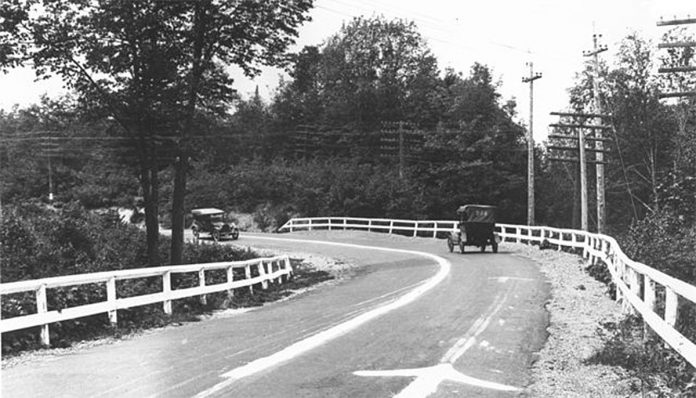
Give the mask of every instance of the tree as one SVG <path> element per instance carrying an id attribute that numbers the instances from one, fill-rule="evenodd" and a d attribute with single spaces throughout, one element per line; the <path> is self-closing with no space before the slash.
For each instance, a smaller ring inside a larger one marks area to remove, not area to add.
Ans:
<path id="1" fill-rule="evenodd" d="M 427 135 L 419 172 L 421 183 L 426 187 L 425 192 L 434 192 L 429 201 L 431 207 L 427 212 L 444 218 L 459 205 L 466 203 L 491 203 L 501 206 L 501 218 L 509 221 L 522 220 L 524 213 L 525 162 L 524 129 L 514 121 L 515 103 L 511 101 L 501 105 L 497 86 L 493 81 L 490 69 L 477 63 L 472 66 L 470 74 L 467 78 L 450 70 L 444 78 L 444 91 L 442 99 L 445 109 L 440 125 L 436 131 Z"/>
<path id="2" fill-rule="evenodd" d="M 236 64 L 249 76 L 257 73 L 259 64 L 274 65 L 286 61 L 285 51 L 297 35 L 297 27 L 306 20 L 313 0 L 265 1 L 242 0 L 235 2 L 216 0 L 167 1 L 147 0 L 140 1 L 112 0 L 70 3 L 50 0 L 20 0 L 0 9 L 5 22 L 0 40 L 0 46 L 13 49 L 3 60 L 3 66 L 13 66 L 31 59 L 39 77 L 54 74 L 61 76 L 71 88 L 78 92 L 84 104 L 92 104 L 90 111 L 111 116 L 120 127 L 122 134 L 132 137 L 133 151 L 138 154 L 140 169 L 139 175 L 145 201 L 149 259 L 154 264 L 159 263 L 157 248 L 158 236 L 158 173 L 163 165 L 157 160 L 165 149 L 174 158 L 174 191 L 172 201 L 172 263 L 180 263 L 182 256 L 185 188 L 191 148 L 190 140 L 201 114 L 223 112 L 234 97 L 232 81 L 225 67 Z"/>
<path id="3" fill-rule="evenodd" d="M 423 38 L 417 31 L 414 23 L 401 20 L 388 21 L 382 17 L 365 18 L 359 17 L 344 25 L 338 33 L 329 38 L 321 48 L 307 47 L 297 56 L 290 74 L 293 80 L 283 86 L 275 100 L 274 110 L 287 110 L 279 116 L 289 118 L 291 123 L 311 123 L 335 126 L 349 126 L 366 131 L 379 129 L 381 122 L 404 120 L 419 123 L 428 122 L 433 126 L 435 118 L 430 110 L 432 106 L 429 95 L 439 83 L 436 59 L 430 52 Z M 287 104 L 294 100 L 300 104 Z"/>

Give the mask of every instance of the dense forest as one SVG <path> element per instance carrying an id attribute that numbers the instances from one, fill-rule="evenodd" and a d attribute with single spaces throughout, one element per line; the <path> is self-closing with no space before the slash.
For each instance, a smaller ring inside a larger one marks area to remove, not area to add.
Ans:
<path id="1" fill-rule="evenodd" d="M 185 207 L 214 206 L 242 212 L 262 212 L 274 219 L 274 227 L 290 216 L 342 215 L 450 219 L 459 204 L 476 202 L 494 204 L 501 208 L 501 222 L 524 223 L 526 210 L 526 158 L 525 127 L 519 122 L 514 99 L 502 99 L 492 69 L 477 63 L 468 71 L 441 70 L 413 23 L 376 17 L 354 19 L 319 46 L 307 46 L 293 56 L 287 67 L 289 75 L 268 102 L 257 94 L 245 100 L 233 94 L 220 103 L 220 112 L 201 112 L 196 115 L 194 132 L 186 135 L 188 163 Z M 661 54 L 642 38 L 634 35 L 625 38 L 611 63 L 602 64 L 600 88 L 603 105 L 611 115 L 606 172 L 608 228 L 611 233 L 622 234 L 634 224 L 666 214 L 686 225 L 693 224 L 696 146 L 693 105 L 687 100 L 666 103 L 658 94 L 670 87 L 681 89 L 691 82 L 654 74 L 655 64 L 684 62 L 690 54 L 677 53 Z M 45 100 L 31 107 L 2 112 L 0 118 L 3 204 L 18 203 L 32 199 L 47 201 L 50 190 L 57 203 L 76 201 L 89 208 L 116 206 L 132 207 L 144 198 L 139 148 L 144 140 L 127 135 L 109 114 L 86 105 L 84 95 Z M 537 224 L 579 228 L 578 164 L 553 162 L 545 145 L 536 150 Z M 161 220 L 168 220 L 177 173 L 175 164 L 181 155 L 181 138 L 164 134 L 145 138 L 159 179 L 156 212 Z M 576 85 L 569 89 L 569 111 L 592 111 L 592 65 L 579 65 Z M 595 190 L 593 167 L 589 167 L 589 191 Z M 590 230 L 595 226 L 594 213 L 590 210 Z M 590 209 L 596 205 L 590 192 Z"/>

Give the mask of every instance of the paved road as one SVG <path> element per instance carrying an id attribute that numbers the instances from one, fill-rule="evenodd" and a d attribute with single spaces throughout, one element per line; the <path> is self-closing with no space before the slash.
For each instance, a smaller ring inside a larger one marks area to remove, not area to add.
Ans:
<path id="1" fill-rule="evenodd" d="M 269 236 L 245 234 L 236 244 L 309 252 L 336 257 L 364 266 L 356 277 L 338 284 L 325 286 L 292 299 L 228 318 L 216 319 L 160 330 L 127 340 L 10 368 L 2 372 L 2 397 L 115 397 L 380 397 L 519 396 L 527 383 L 533 354 L 544 343 L 547 315 L 543 308 L 549 289 L 534 263 L 506 251 L 503 245 L 499 254 L 450 254 L 442 241 L 406 238 L 375 234 L 329 232 L 321 233 L 275 235 L 271 238 L 300 239 L 306 242 L 268 240 Z M 314 240 L 330 240 L 344 244 L 389 248 L 393 251 L 321 244 Z"/>

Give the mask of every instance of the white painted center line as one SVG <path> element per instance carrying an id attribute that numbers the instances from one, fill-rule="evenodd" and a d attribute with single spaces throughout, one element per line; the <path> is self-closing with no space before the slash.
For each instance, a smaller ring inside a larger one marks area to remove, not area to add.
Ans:
<path id="1" fill-rule="evenodd" d="M 370 321 L 387 313 L 411 303 L 443 281 L 450 273 L 451 264 L 443 258 L 429 253 L 408 250 L 396 249 L 332 242 L 277 238 L 254 236 L 255 239 L 300 243 L 305 244 L 318 244 L 361 249 L 414 255 L 428 258 L 435 261 L 439 266 L 439 270 L 434 276 L 419 284 L 412 290 L 395 300 L 357 316 L 344 322 L 293 344 L 269 356 L 257 359 L 247 364 L 232 370 L 221 375 L 225 380 L 198 394 L 194 398 L 205 398 L 217 393 L 241 379 L 286 362 L 326 343 L 355 329 Z"/>

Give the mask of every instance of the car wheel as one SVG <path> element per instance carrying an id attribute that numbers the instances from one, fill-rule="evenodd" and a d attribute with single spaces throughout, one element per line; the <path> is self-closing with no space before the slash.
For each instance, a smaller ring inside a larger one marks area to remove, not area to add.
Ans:
<path id="1" fill-rule="evenodd" d="M 447 245 L 450 253 L 452 253 L 454 249 L 454 245 L 450 238 L 448 238 L 447 241 Z"/>
<path id="2" fill-rule="evenodd" d="M 239 232 L 238 230 L 234 230 L 232 234 L 232 238 L 233 240 L 237 240 L 239 237 Z"/>
<path id="3" fill-rule="evenodd" d="M 218 242 L 220 239 L 220 232 L 218 231 L 214 231 L 211 233 L 212 239 L 215 241 L 213 242 Z"/>

